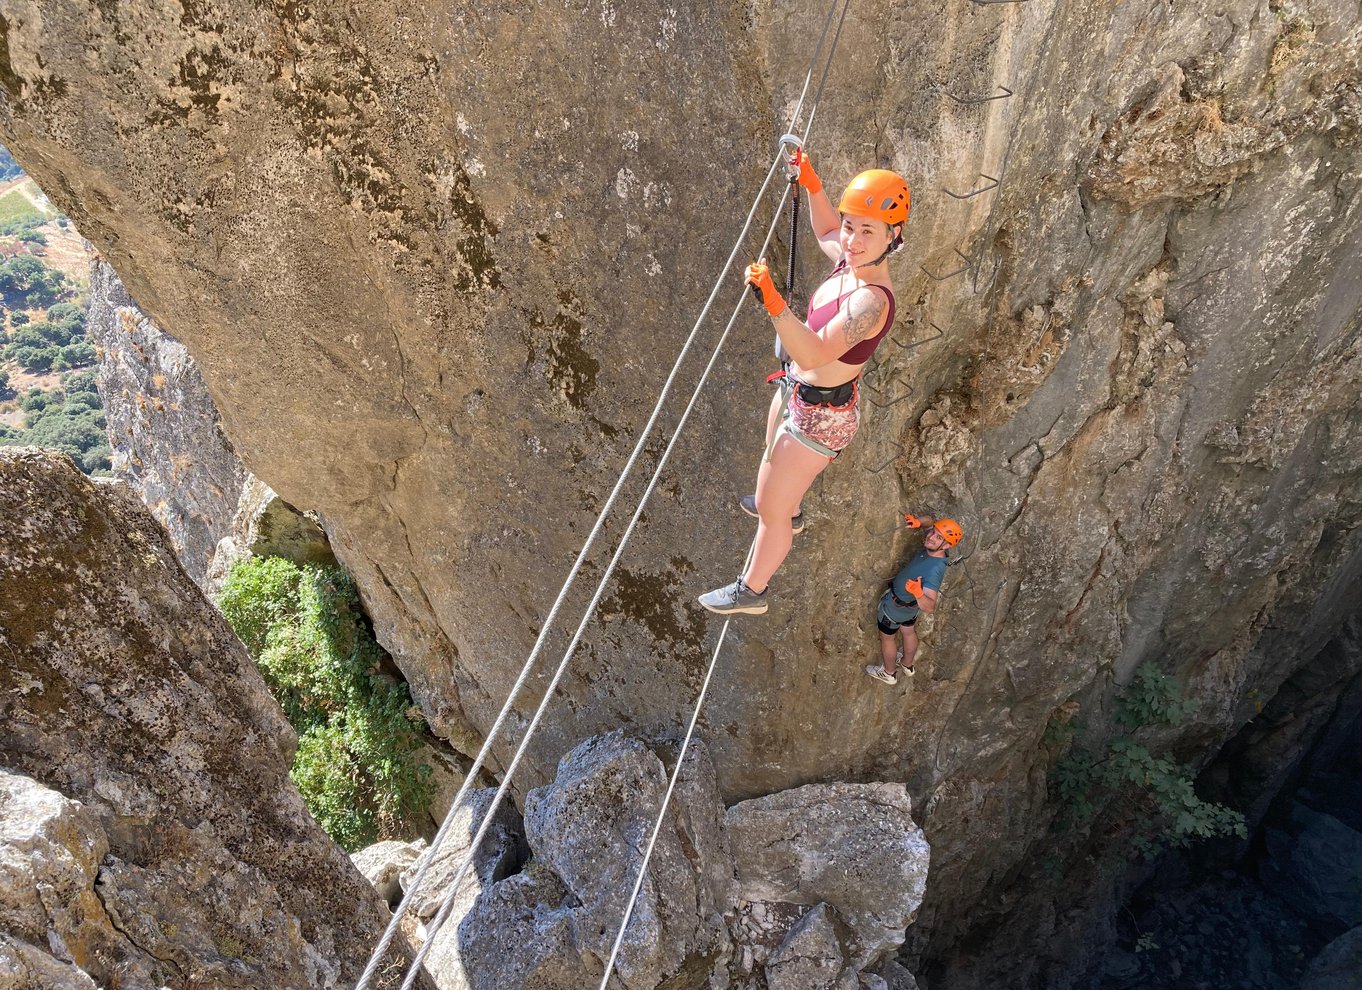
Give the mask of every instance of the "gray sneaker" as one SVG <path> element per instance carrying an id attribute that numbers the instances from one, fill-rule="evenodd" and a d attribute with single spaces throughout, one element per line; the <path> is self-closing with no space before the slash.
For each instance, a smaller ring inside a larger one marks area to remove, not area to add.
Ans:
<path id="1" fill-rule="evenodd" d="M 770 588 L 760 594 L 752 591 L 739 577 L 735 582 L 700 596 L 698 600 L 703 607 L 718 614 L 764 614 L 768 608 L 767 598 Z"/>
<path id="2" fill-rule="evenodd" d="M 740 498 L 740 506 L 745 513 L 755 518 L 759 518 L 754 495 L 748 495 Z M 792 518 L 792 530 L 793 534 L 797 535 L 802 532 L 804 525 L 804 517 L 802 511 Z"/>

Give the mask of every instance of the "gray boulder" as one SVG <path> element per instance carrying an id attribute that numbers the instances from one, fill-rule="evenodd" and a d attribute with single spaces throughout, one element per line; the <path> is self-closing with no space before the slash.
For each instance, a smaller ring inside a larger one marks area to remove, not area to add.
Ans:
<path id="1" fill-rule="evenodd" d="M 911 816 L 911 799 L 902 785 L 882 783 L 861 784 L 808 785 L 736 804 L 727 811 L 725 826 L 736 864 L 737 895 L 746 901 L 812 905 L 826 901 L 850 926 L 858 942 L 851 960 L 859 970 L 900 944 L 923 899 L 931 848 Z"/>
<path id="2" fill-rule="evenodd" d="M 73 965 L 59 961 L 43 951 L 0 932 L 0 979 L 5 990 L 98 990 L 97 986 L 84 971 Z"/>
<path id="3" fill-rule="evenodd" d="M 528 855 L 520 815 L 509 800 L 502 800 L 473 858 L 472 866 L 460 881 L 449 920 L 455 922 L 464 915 L 481 892 L 519 869 Z M 415 917 L 425 920 L 432 919 L 449 893 L 454 878 L 469 853 L 472 839 L 481 827 L 495 796 L 495 790 L 490 788 L 470 791 L 433 858 L 419 889 L 414 893 L 410 908 Z M 415 861 L 400 875 L 403 891 L 410 891 L 421 864 Z"/>
<path id="4" fill-rule="evenodd" d="M 573 901 L 559 879 L 545 869 L 535 867 L 498 883 L 474 904 L 463 919 L 454 918 L 437 934 L 424 966 L 440 990 L 581 990 L 598 985 L 603 961 L 584 958 L 577 945 Z"/>
<path id="5" fill-rule="evenodd" d="M 101 862 L 109 851 L 108 839 L 95 816 L 84 807 L 26 777 L 0 770 L 0 953 L 1 971 L 18 978 L 17 984 L 0 981 L 4 987 L 92 987 L 96 985 L 72 961 L 94 953 L 110 951 L 121 940 L 95 891 Z M 151 974 L 139 967 L 140 978 Z"/>
<path id="6" fill-rule="evenodd" d="M 1301 979 L 1298 990 L 1355 990 L 1362 985 L 1362 926 L 1357 926 L 1335 939 L 1311 962 Z"/>
<path id="7" fill-rule="evenodd" d="M 764 969 L 769 990 L 858 990 L 860 983 L 855 970 L 848 964 L 848 957 L 834 912 L 825 904 L 820 903 L 807 913 L 791 930 L 786 938 L 770 957 Z"/>
<path id="8" fill-rule="evenodd" d="M 396 905 L 403 893 L 400 876 L 417 862 L 426 848 L 425 840 L 406 842 L 395 840 L 387 840 L 373 844 L 351 855 L 351 861 L 391 907 Z"/>
<path id="9" fill-rule="evenodd" d="M 139 987 L 181 985 L 311 990 L 353 984 L 387 923 L 388 909 L 342 851 L 311 818 L 289 776 L 296 738 L 242 644 L 176 561 L 170 540 L 126 484 L 94 485 L 63 455 L 26 448 L 0 448 L 0 622 L 6 653 L 0 668 L 0 766 L 80 805 L 97 826 L 54 830 L 80 866 L 39 905 L 47 917 L 40 925 L 32 901 L 0 924 L 11 940 L 43 948 L 48 928 L 97 942 L 104 913 L 119 935 L 94 951 L 68 952 L 97 985 Z M 57 810 L 42 814 L 83 822 L 85 817 L 44 799 Z M 65 854 L 49 843 L 54 865 Z"/>
<path id="10" fill-rule="evenodd" d="M 666 789 L 669 769 L 645 743 L 618 731 L 586 740 L 561 760 L 554 784 L 530 792 L 526 802 L 526 829 L 537 858 L 558 876 L 579 906 L 571 913 L 579 952 L 608 960 Z M 720 915 L 728 894 L 727 873 L 728 856 L 721 825 L 722 808 L 707 751 L 699 742 L 692 744 L 679 786 L 656 844 L 620 952 L 616 968 L 627 988 L 651 988 L 678 970 L 689 956 L 716 954 L 728 941 Z"/>
<path id="11" fill-rule="evenodd" d="M 1362 834 L 1330 815 L 1297 803 L 1292 808 L 1286 828 L 1266 830 L 1266 843 L 1269 857 L 1261 872 L 1264 883 L 1306 917 L 1333 924 L 1362 925 Z"/>
<path id="12" fill-rule="evenodd" d="M 434 937 L 426 967 L 442 990 L 559 990 L 578 990 L 598 983 L 616 937 L 668 782 L 668 763 L 675 764 L 675 746 L 654 747 L 614 731 L 585 741 L 561 760 L 555 783 L 529 792 L 524 826 L 534 857 L 525 871 L 495 884 L 466 907 L 462 922 L 446 924 Z M 722 832 L 722 807 L 707 750 L 696 742 L 686 758 L 615 966 L 619 985 L 630 990 L 650 990 L 665 981 L 677 990 L 705 986 L 714 963 L 730 946 L 721 914 L 728 901 L 732 864 Z"/>

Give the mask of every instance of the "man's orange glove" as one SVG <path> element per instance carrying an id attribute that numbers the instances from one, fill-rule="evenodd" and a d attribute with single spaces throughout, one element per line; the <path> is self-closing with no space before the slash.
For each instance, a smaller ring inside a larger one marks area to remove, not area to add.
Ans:
<path id="1" fill-rule="evenodd" d="M 923 594 L 923 590 L 921 578 L 916 578 L 905 582 L 905 589 L 916 598 L 920 598 Z"/>
<path id="2" fill-rule="evenodd" d="M 909 528 L 914 529 L 919 528 L 923 525 L 922 521 L 913 515 L 907 514 L 903 517 L 908 527 Z"/>
<path id="3" fill-rule="evenodd" d="M 775 287 L 770 275 L 769 266 L 763 262 L 757 262 L 748 265 L 746 269 L 746 282 L 753 287 L 759 295 L 762 303 L 773 320 L 786 310 L 787 304 Z"/>
<path id="4" fill-rule="evenodd" d="M 797 148 L 791 160 L 791 165 L 798 169 L 797 181 L 799 185 L 806 189 L 810 195 L 815 195 L 823 190 L 823 185 L 815 171 L 807 155 L 802 148 Z"/>

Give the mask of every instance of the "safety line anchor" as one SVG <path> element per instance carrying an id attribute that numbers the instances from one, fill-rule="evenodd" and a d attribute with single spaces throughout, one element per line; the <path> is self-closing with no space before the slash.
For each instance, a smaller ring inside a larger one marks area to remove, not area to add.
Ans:
<path id="1" fill-rule="evenodd" d="M 1000 183 L 1000 179 L 984 173 L 979 173 L 982 178 L 989 180 L 990 183 L 980 188 L 964 194 L 957 193 L 943 187 L 943 191 L 948 195 L 958 200 L 965 200 L 970 199 L 996 188 Z"/>

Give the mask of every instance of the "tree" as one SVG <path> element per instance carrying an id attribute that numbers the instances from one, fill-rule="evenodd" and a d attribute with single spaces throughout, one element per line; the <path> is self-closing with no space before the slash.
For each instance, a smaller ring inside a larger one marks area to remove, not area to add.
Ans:
<path id="1" fill-rule="evenodd" d="M 13 359 L 21 366 L 27 370 L 36 373 L 48 371 L 52 369 L 53 364 L 59 356 L 60 349 L 54 346 L 44 348 L 28 347 L 11 348 Z"/>
<path id="2" fill-rule="evenodd" d="M 0 294 L 12 305 L 29 309 L 48 306 L 58 301 L 65 288 L 65 277 L 61 272 L 49 269 L 38 258 L 28 255 L 19 255 L 0 264 Z"/>
<path id="3" fill-rule="evenodd" d="M 13 397 L 13 393 L 10 387 L 9 380 L 9 374 L 8 369 L 0 368 L 0 399 L 8 399 Z"/>

